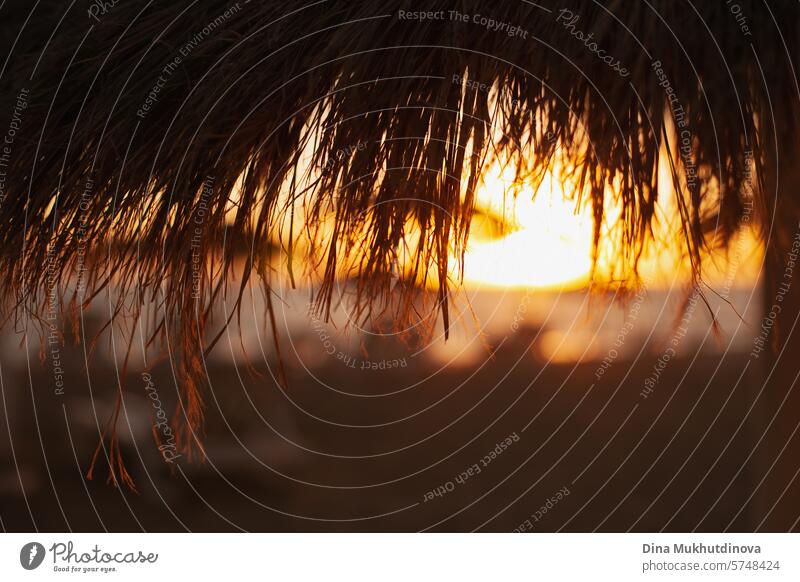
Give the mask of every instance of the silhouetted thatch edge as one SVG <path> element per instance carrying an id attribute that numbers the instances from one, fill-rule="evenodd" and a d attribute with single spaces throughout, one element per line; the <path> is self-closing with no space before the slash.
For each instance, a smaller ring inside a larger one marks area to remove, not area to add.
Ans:
<path id="1" fill-rule="evenodd" d="M 432 272 L 446 282 L 450 254 L 459 255 L 467 241 L 474 202 L 472 194 L 492 149 L 508 152 L 524 180 L 539 180 L 563 147 L 575 162 L 571 176 L 591 198 L 595 211 L 595 244 L 599 243 L 606 189 L 614 184 L 624 207 L 621 241 L 623 270 L 633 274 L 654 217 L 659 154 L 669 135 L 664 112 L 680 127 L 679 111 L 686 116 L 691 135 L 689 152 L 672 151 L 675 184 L 686 186 L 680 175 L 698 174 L 678 196 L 688 253 L 699 282 L 704 251 L 727 243 L 738 228 L 743 210 L 742 176 L 753 175 L 758 222 L 768 222 L 776 197 L 762 186 L 774 182 L 774 143 L 783 144 L 797 125 L 796 99 L 776 95 L 790 67 L 774 37 L 774 19 L 782 23 L 788 44 L 796 48 L 796 14 L 774 7 L 777 18 L 758 3 L 740 2 L 761 26 L 753 26 L 752 42 L 762 61 L 753 60 L 724 6 L 696 6 L 697 19 L 680 3 L 664 0 L 650 5 L 611 2 L 605 7 L 583 3 L 572 11 L 602 47 L 626 59 L 628 77 L 609 71 L 553 16 L 559 5 L 549 15 L 526 3 L 510 3 L 501 13 L 508 22 L 525 23 L 536 45 L 449 23 L 407 23 L 396 18 L 401 2 L 328 2 L 325 10 L 308 10 L 298 3 L 255 3 L 228 20 L 189 52 L 146 112 L 142 108 L 159 74 L 202 23 L 215 21 L 230 5 L 214 0 L 180 16 L 181 5 L 154 6 L 148 11 L 121 3 L 86 36 L 85 21 L 68 17 L 39 61 L 39 51 L 51 29 L 47 18 L 31 20 L 26 37 L 29 54 L 14 57 L 3 80 L 6 98 L 22 87 L 30 92 L 21 117 L 25 134 L 16 141 L 9 165 L 6 199 L 0 205 L 2 290 L 24 314 L 46 319 L 56 295 L 63 311 L 75 314 L 113 280 L 124 297 L 136 296 L 132 311 L 137 317 L 143 301 L 156 300 L 164 317 L 154 325 L 153 338 L 177 337 L 182 409 L 172 425 L 183 450 L 191 449 L 201 425 L 204 338 L 216 303 L 227 288 L 234 268 L 234 249 L 247 249 L 249 258 L 238 282 L 243 291 L 254 271 L 269 287 L 268 250 L 284 210 L 282 192 L 311 201 L 309 228 L 333 211 L 335 228 L 327 244 L 324 282 L 316 298 L 319 310 L 328 316 L 337 264 L 351 253 L 367 252 L 357 265 L 355 311 L 370 320 L 375 305 L 396 307 L 398 319 L 413 314 L 417 281 Z M 419 229 L 415 269 L 397 286 L 391 266 L 411 223 Z M 663 23 L 698 23 L 701 19 L 727 53 L 727 69 L 701 36 Z M 321 174 L 310 182 L 295 174 L 308 151 Z M 449 289 L 442 284 L 435 299 L 447 329 Z M 65 296 L 68 278 L 80 270 L 86 291 Z M 232 191 L 241 186 L 232 224 L 225 223 Z M 111 439 L 112 479 L 117 480 L 118 444 Z M 488 11 L 484 3 L 461 2 L 461 10 Z M 500 88 L 503 98 L 474 86 Z M 196 257 L 212 266 L 197 273 Z M 369 245 L 360 244 L 352 233 L 364 233 Z M 434 1 L 431 11 L 450 5 Z"/>

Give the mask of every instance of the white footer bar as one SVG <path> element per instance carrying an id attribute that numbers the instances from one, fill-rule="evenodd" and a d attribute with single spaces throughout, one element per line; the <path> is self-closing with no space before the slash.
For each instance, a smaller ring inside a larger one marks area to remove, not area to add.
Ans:
<path id="1" fill-rule="evenodd" d="M 495 580 L 592 580 L 696 580 L 715 581 L 745 580 L 800 581 L 800 536 L 789 534 L 441 534 L 5 534 L 0 536 L 0 580 L 176 580 L 225 576 L 226 582 L 245 580 L 309 581 L 315 580 L 356 582 L 360 581 Z"/>

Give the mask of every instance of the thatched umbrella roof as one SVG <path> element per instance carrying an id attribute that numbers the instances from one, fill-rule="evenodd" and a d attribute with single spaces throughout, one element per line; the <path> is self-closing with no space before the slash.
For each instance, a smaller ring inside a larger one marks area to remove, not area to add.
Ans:
<path id="1" fill-rule="evenodd" d="M 287 193 L 311 201 L 310 225 L 332 211 L 336 227 L 326 240 L 327 276 L 318 296 L 322 309 L 330 302 L 335 263 L 349 252 L 368 254 L 357 263 L 358 304 L 366 318 L 372 303 L 386 298 L 393 259 L 411 224 L 416 224 L 418 275 L 430 269 L 439 274 L 438 303 L 447 326 L 447 260 L 465 245 L 474 203 L 471 193 L 492 150 L 499 149 L 515 159 L 523 180 L 537 180 L 564 151 L 573 175 L 593 200 L 598 240 L 607 187 L 611 184 L 623 203 L 622 263 L 633 270 L 654 216 L 659 158 L 669 143 L 688 250 L 699 275 L 704 249 L 728 239 L 738 229 L 746 189 L 754 190 L 761 223 L 769 227 L 776 200 L 779 156 L 796 140 L 799 112 L 793 58 L 798 50 L 798 16 L 796 3 L 739 0 L 735 3 L 661 0 L 556 3 L 549 0 L 426 2 L 323 0 L 319 2 L 207 0 L 203 2 L 80 2 L 68 8 L 59 2 L 13 3 L 0 9 L 10 55 L 2 69 L 2 114 L 20 127 L 9 148 L 0 217 L 0 285 L 13 304 L 45 317 L 54 295 L 80 308 L 111 280 L 140 301 L 156 297 L 163 317 L 155 333 L 176 333 L 182 342 L 183 406 L 178 425 L 194 430 L 200 422 L 200 348 L 211 308 L 233 266 L 233 250 L 245 248 L 249 259 L 240 283 L 246 285 L 252 272 L 268 277 L 267 258 Z M 312 181 L 293 180 L 305 154 L 321 169 Z M 79 269 L 87 292 L 69 296 L 63 289 Z M 197 266 L 213 258 L 215 267 L 196 279 Z M 390 292 L 413 294 L 413 285 L 399 285 Z M 243 180 L 232 209 L 229 200 L 241 176 Z M 744 184 L 746 175 L 756 175 L 758 185 Z"/>

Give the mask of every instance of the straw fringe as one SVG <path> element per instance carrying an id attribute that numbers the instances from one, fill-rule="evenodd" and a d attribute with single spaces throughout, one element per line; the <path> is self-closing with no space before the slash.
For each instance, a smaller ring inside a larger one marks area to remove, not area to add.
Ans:
<path id="1" fill-rule="evenodd" d="M 470 22 L 404 20 L 397 17 L 407 2 L 334 0 L 313 4 L 292 1 L 235 3 L 207 0 L 182 13 L 189 3 L 118 3 L 96 22 L 81 11 L 69 13 L 42 54 L 62 6 L 48 1 L 29 22 L 1 81 L 3 114 L 10 112 L 21 87 L 31 91 L 9 162 L 6 199 L 0 205 L 0 292 L 13 299 L 10 314 L 44 315 L 52 289 L 63 289 L 78 272 L 87 285 L 85 295 L 73 298 L 73 312 L 112 283 L 126 297 L 136 296 L 132 312 L 139 317 L 143 303 L 154 300 L 161 314 L 150 341 L 180 338 L 181 411 L 173 423 L 182 450 L 191 449 L 201 431 L 204 339 L 216 304 L 228 291 L 237 252 L 248 255 L 240 281 L 242 288 L 256 275 L 269 288 L 269 257 L 289 199 L 305 200 L 309 231 L 334 214 L 333 231 L 318 250 L 326 277 L 315 298 L 318 311 L 328 317 L 336 272 L 346 263 L 356 281 L 355 314 L 367 320 L 389 309 L 413 318 L 420 281 L 434 275 L 440 286 L 434 300 L 447 330 L 450 256 L 462 256 L 474 210 L 473 190 L 496 150 L 518 166 L 520 180 L 538 181 L 562 154 L 574 162 L 570 176 L 594 204 L 595 246 L 600 245 L 606 189 L 612 185 L 623 203 L 618 275 L 633 274 L 654 220 L 660 150 L 668 143 L 687 250 L 699 282 L 704 252 L 727 243 L 739 227 L 743 209 L 743 180 L 751 158 L 758 182 L 751 187 L 762 215 L 769 215 L 776 198 L 761 186 L 774 177 L 769 150 L 797 129 L 797 107 L 784 82 L 793 74 L 775 34 L 777 21 L 790 51 L 798 52 L 796 5 L 737 0 L 750 19 L 752 36 L 745 38 L 724 3 L 644 2 L 572 3 L 510 1 L 496 7 L 478 1 L 428 2 L 424 9 L 479 14 L 523 27 L 529 38 L 514 38 Z M 619 58 L 630 75 L 619 76 L 571 32 L 592 31 L 598 46 Z M 414 236 L 414 268 L 397 282 L 396 261 L 409 236 Z M 676 104 L 685 116 L 690 148 L 682 153 L 670 139 L 670 126 L 679 127 Z M 132 484 L 111 436 L 111 481 Z M 312 180 L 295 175 L 309 152 L 317 172 Z M 19 26 L 27 13 L 15 4 L 4 27 Z M 556 19 L 562 7 L 580 17 L 571 28 Z M 240 186 L 229 225 L 225 215 L 238 182 Z M 161 74 L 164 80 L 156 99 L 143 109 Z M 205 264 L 198 283 L 192 260 Z M 665 78 L 658 78 L 653 61 L 660 61 Z M 214 29 L 189 46 L 213 22 Z"/>

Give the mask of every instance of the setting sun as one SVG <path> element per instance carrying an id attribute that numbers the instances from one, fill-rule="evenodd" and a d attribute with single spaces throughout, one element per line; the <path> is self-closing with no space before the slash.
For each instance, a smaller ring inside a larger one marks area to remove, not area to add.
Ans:
<path id="1" fill-rule="evenodd" d="M 508 287 L 548 288 L 563 287 L 577 287 L 586 283 L 591 270 L 592 222 L 589 210 L 585 208 L 576 212 L 576 205 L 548 173 L 537 193 L 529 185 L 515 186 L 513 168 L 502 169 L 496 166 L 484 176 L 482 185 L 476 194 L 478 208 L 482 213 L 497 216 L 506 224 L 508 231 L 499 238 L 490 235 L 484 220 L 475 225 L 464 259 L 464 279 L 466 283 Z"/>

